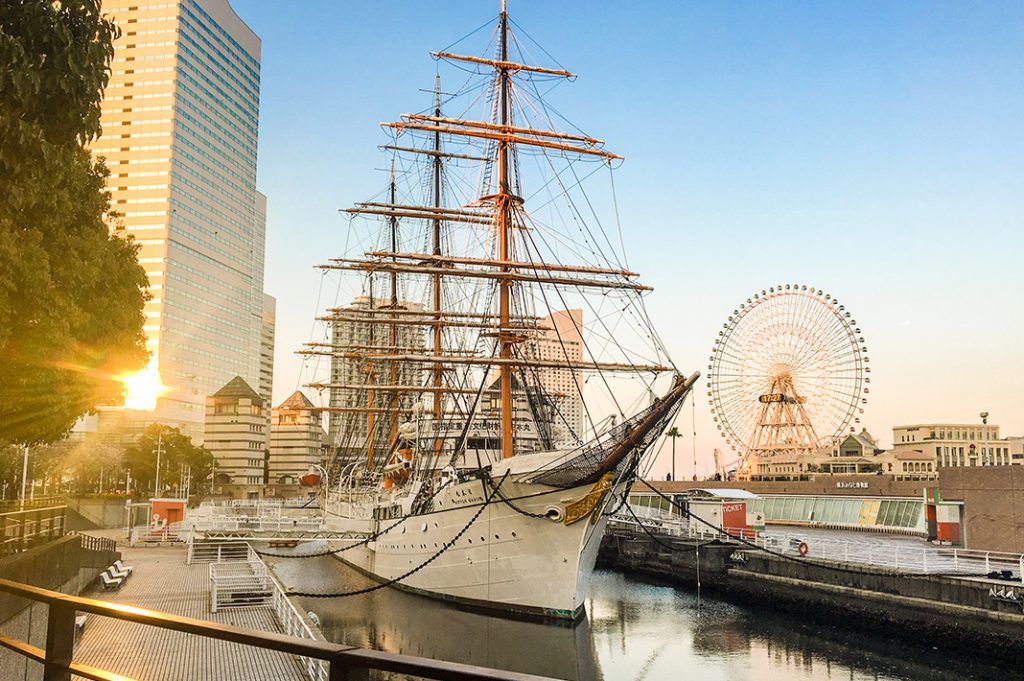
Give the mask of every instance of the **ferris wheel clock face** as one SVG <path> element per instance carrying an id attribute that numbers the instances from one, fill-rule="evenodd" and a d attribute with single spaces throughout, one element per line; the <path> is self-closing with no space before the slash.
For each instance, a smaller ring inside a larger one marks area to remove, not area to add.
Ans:
<path id="1" fill-rule="evenodd" d="M 835 298 L 819 289 L 795 284 L 777 286 L 756 293 L 732 312 L 715 339 L 708 368 L 709 402 L 715 423 L 731 447 L 743 456 L 808 453 L 837 442 L 858 419 L 866 400 L 869 366 L 863 336 L 849 312 Z"/>

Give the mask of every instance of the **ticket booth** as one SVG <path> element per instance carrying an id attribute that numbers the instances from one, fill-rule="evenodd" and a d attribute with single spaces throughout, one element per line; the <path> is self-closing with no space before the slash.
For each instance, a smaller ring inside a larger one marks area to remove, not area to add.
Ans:
<path id="1" fill-rule="evenodd" d="M 752 493 L 742 489 L 709 488 L 707 489 L 692 489 L 687 492 L 688 509 L 695 517 L 734 536 L 748 536 L 764 530 L 763 499 Z"/>
<path id="2" fill-rule="evenodd" d="M 939 487 L 929 487 L 924 490 L 924 511 L 929 540 L 958 545 L 962 545 L 961 521 L 962 509 L 962 503 L 942 501 Z"/>

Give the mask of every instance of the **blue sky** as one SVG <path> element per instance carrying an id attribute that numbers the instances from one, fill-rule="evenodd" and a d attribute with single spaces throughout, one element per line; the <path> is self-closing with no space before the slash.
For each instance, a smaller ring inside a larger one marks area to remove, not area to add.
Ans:
<path id="1" fill-rule="evenodd" d="M 836 295 L 856 317 L 870 349 L 873 384 L 863 423 L 886 443 L 895 424 L 937 421 L 973 421 L 985 409 L 1006 434 L 1024 434 L 1024 314 L 1024 3 L 878 2 L 551 2 L 512 0 L 511 17 L 579 79 L 551 94 L 560 112 L 627 158 L 615 177 L 630 263 L 656 289 L 647 302 L 678 366 L 704 370 L 713 339 L 732 309 L 756 291 L 780 282 L 814 285 Z M 383 185 L 380 122 L 423 107 L 437 67 L 428 51 L 442 49 L 495 16 L 499 2 L 293 2 L 232 0 L 233 7 L 263 40 L 259 186 L 269 197 L 266 290 L 278 298 L 276 403 L 299 385 L 301 361 L 292 353 L 310 338 L 320 277 L 312 266 L 341 254 L 346 226 L 336 210 L 377 193 Z M 696 405 L 697 449 L 703 474 L 718 440 L 703 398 Z M 689 405 L 679 419 L 680 430 L 692 432 Z M 689 437 L 678 446 L 690 453 Z"/>

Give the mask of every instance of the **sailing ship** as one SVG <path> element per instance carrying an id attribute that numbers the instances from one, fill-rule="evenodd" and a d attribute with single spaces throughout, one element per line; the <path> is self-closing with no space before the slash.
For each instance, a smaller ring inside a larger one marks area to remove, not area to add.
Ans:
<path id="1" fill-rule="evenodd" d="M 502 4 L 485 57 L 435 51 L 434 58 L 467 74 L 466 84 L 448 94 L 436 78 L 431 107 L 381 125 L 390 135 L 391 170 L 384 195 L 346 209 L 355 252 L 320 266 L 327 272 L 339 271 L 356 283 L 351 304 L 327 310 L 324 341 L 309 344 L 300 354 L 330 358 L 331 377 L 307 385 L 331 395 L 327 411 L 337 453 L 322 503 L 330 529 L 353 538 L 334 553 L 336 557 L 381 582 L 430 596 L 501 612 L 572 620 L 580 617 L 607 516 L 622 503 L 651 446 L 673 419 L 699 374 L 684 376 L 675 369 L 648 317 L 643 296 L 652 289 L 640 283 L 596 214 L 615 193 L 591 199 L 584 193 L 585 175 L 614 167 L 622 158 L 576 128 L 557 130 L 559 115 L 542 95 L 557 82 L 576 78 L 561 67 L 530 65 L 526 45 Z"/>

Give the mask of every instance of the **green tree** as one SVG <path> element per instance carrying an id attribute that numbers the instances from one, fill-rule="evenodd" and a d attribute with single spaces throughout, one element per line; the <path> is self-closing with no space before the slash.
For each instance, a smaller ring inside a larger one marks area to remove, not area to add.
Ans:
<path id="1" fill-rule="evenodd" d="M 147 278 L 136 257 L 138 247 L 130 240 L 111 235 L 104 219 L 113 219 L 104 182 L 107 172 L 102 160 L 94 160 L 83 146 L 98 136 L 101 96 L 108 79 L 116 27 L 100 15 L 100 0 L 3 0 L 0 4 L 0 368 L 0 442 L 35 443 L 58 441 L 82 414 L 120 394 L 122 386 L 115 376 L 144 367 L 147 357 L 142 324 Z"/>
<path id="2" fill-rule="evenodd" d="M 179 429 L 155 423 L 149 425 L 140 437 L 137 443 L 125 451 L 124 462 L 132 477 L 132 488 L 138 490 L 150 490 L 155 482 L 158 444 L 160 449 L 160 489 L 154 491 L 157 495 L 177 484 L 183 466 L 189 467 L 191 473 L 193 490 L 205 483 L 211 472 L 214 460 L 212 454 L 203 447 L 194 445 L 189 437 L 181 433 Z"/>

